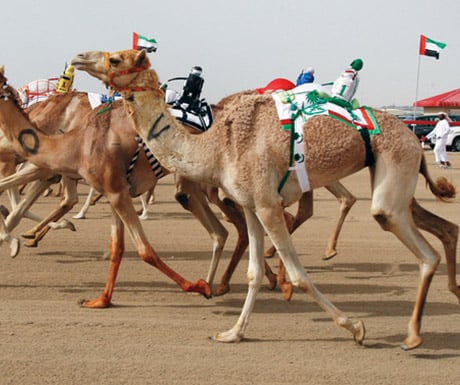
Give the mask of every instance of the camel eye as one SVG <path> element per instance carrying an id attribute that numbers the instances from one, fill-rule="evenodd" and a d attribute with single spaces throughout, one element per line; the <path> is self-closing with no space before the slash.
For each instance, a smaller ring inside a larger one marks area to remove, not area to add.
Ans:
<path id="1" fill-rule="evenodd" d="M 130 94 L 130 95 L 126 97 L 126 100 L 130 102 L 134 102 L 135 99 L 134 94 Z"/>
<path id="2" fill-rule="evenodd" d="M 116 66 L 119 64 L 120 64 L 121 60 L 120 59 L 112 58 L 113 57 L 109 58 L 109 61 L 111 65 Z"/>

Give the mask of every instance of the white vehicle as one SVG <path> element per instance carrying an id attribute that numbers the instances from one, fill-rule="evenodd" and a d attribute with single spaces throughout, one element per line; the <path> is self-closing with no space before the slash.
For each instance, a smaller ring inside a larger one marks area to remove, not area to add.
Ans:
<path id="1" fill-rule="evenodd" d="M 449 150 L 453 151 L 460 152 L 460 126 L 451 126 L 450 132 L 447 139 L 447 144 L 446 148 Z"/>

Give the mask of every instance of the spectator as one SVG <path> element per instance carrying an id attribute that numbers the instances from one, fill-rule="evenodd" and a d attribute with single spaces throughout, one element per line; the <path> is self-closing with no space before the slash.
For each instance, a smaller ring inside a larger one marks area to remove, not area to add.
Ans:
<path id="1" fill-rule="evenodd" d="M 426 139 L 435 138 L 435 145 L 434 149 L 435 159 L 436 163 L 442 168 L 447 168 L 451 167 L 451 163 L 447 160 L 447 153 L 446 149 L 447 137 L 450 131 L 449 119 L 447 114 L 444 112 L 439 112 L 439 119 L 434 128 L 426 137 Z"/>

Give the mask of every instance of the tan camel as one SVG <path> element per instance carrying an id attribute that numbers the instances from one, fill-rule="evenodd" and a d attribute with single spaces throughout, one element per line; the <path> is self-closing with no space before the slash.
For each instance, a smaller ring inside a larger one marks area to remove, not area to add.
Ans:
<path id="1" fill-rule="evenodd" d="M 341 326 L 350 331 L 357 342 L 362 343 L 366 334 L 362 321 L 354 321 L 332 304 L 313 284 L 298 258 L 283 216 L 283 208 L 293 203 L 302 196 L 297 179 L 290 177 L 282 190 L 278 192 L 279 184 L 289 165 L 289 133 L 280 130 L 279 121 L 273 99 L 268 95 L 245 95 L 240 98 L 237 107 L 228 108 L 220 119 L 216 120 L 212 129 L 198 136 L 190 136 L 167 111 L 156 73 L 152 70 L 145 51 L 126 50 L 112 53 L 95 51 L 79 54 L 71 61 L 76 68 L 87 72 L 122 93 L 126 108 L 137 132 L 142 136 L 157 158 L 170 170 L 198 181 L 216 184 L 223 188 L 228 195 L 243 207 L 247 222 L 250 241 L 250 257 L 248 270 L 249 290 L 240 316 L 234 327 L 215 336 L 216 341 L 237 342 L 243 338 L 263 275 L 263 247 L 264 231 L 268 234 L 280 255 L 293 284 L 308 293 Z M 458 234 L 458 226 L 423 209 L 415 199 L 414 194 L 419 172 L 423 175 L 432 193 L 442 199 L 455 197 L 455 188 L 443 177 L 435 183 L 429 176 L 426 161 L 417 139 L 395 116 L 376 110 L 372 110 L 382 133 L 371 137 L 371 146 L 375 161 L 370 167 L 372 193 L 371 214 L 384 230 L 392 232 L 420 261 L 420 280 L 412 315 L 408 325 L 408 334 L 402 345 L 403 350 L 417 348 L 423 341 L 420 333 L 422 314 L 431 281 L 440 261 L 440 256 L 422 235 L 418 228 L 432 233 L 442 241 L 445 251 L 450 289 L 460 301 L 460 289 L 456 281 L 456 249 Z M 320 188 L 365 168 L 366 150 L 362 137 L 353 127 L 326 116 L 318 116 L 307 121 L 303 126 L 305 163 L 311 188 Z"/>
<path id="2" fill-rule="evenodd" d="M 123 108 L 112 109 L 110 113 L 97 115 L 93 113 L 81 118 L 80 124 L 84 129 L 75 129 L 62 135 L 48 136 L 41 133 L 29 120 L 14 97 L 14 91 L 7 83 L 2 70 L 0 72 L 0 126 L 18 154 L 39 167 L 55 174 L 61 174 L 76 178 L 83 178 L 99 191 L 104 193 L 111 205 L 113 213 L 110 247 L 111 261 L 106 286 L 102 294 L 96 299 L 82 303 L 88 307 L 106 307 L 110 305 L 116 278 L 124 251 L 124 226 L 126 226 L 140 256 L 146 262 L 157 268 L 178 284 L 184 291 L 200 293 L 209 298 L 212 294 L 209 286 L 203 279 L 193 283 L 186 280 L 160 259 L 148 241 L 133 205 L 131 197 L 149 189 L 152 183 L 150 178 L 143 178 L 150 169 L 148 161 L 139 163 L 132 173 L 132 178 L 128 184 L 126 173 L 129 162 L 125 155 L 134 153 L 137 144 L 133 136 L 133 130 L 131 124 L 118 124 L 118 122 L 124 123 L 122 117 L 126 116 Z M 112 120 L 114 124 L 109 124 L 108 119 Z M 122 138 L 131 138 L 130 142 Z"/>

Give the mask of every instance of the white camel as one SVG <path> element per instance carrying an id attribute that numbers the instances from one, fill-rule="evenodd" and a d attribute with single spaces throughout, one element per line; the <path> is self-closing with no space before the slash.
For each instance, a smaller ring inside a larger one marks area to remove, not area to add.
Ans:
<path id="1" fill-rule="evenodd" d="M 194 180 L 218 185 L 244 209 L 250 240 L 250 255 L 248 271 L 249 289 L 240 317 L 232 328 L 215 336 L 215 341 L 236 342 L 243 338 L 263 276 L 263 247 L 264 231 L 268 234 L 280 255 L 293 284 L 306 292 L 341 326 L 350 331 L 357 342 L 362 344 L 365 334 L 363 321 L 354 321 L 332 304 L 316 287 L 310 279 L 297 255 L 283 216 L 284 208 L 298 200 L 303 194 L 296 177 L 289 177 L 282 190 L 278 191 L 280 183 L 290 164 L 290 134 L 281 130 L 273 98 L 269 95 L 244 95 L 227 107 L 212 129 L 198 136 L 192 136 L 183 129 L 170 114 L 165 104 L 163 92 L 158 88 L 158 76 L 150 67 L 150 63 L 145 51 L 126 50 L 112 53 L 96 51 L 81 53 L 71 61 L 74 66 L 89 73 L 121 93 L 128 113 L 138 134 L 142 136 L 159 161 L 174 172 L 185 175 Z M 442 199 L 455 197 L 455 188 L 444 178 L 434 182 L 429 176 L 425 158 L 417 139 L 395 116 L 373 109 L 373 114 L 382 132 L 369 139 L 374 162 L 369 165 L 372 191 L 371 214 L 384 230 L 392 232 L 420 260 L 420 280 L 414 307 L 408 326 L 408 334 L 401 345 L 405 349 L 417 348 L 423 341 L 420 333 L 422 314 L 431 280 L 440 261 L 440 256 L 422 235 L 418 228 L 428 231 L 442 240 L 446 254 L 449 288 L 460 300 L 460 289 L 456 282 L 456 249 L 458 234 L 458 226 L 423 209 L 413 196 L 419 173 L 423 175 L 432 193 Z M 303 140 L 303 170 L 307 173 L 311 190 L 330 184 L 364 168 L 369 154 L 362 136 L 356 129 L 338 120 L 325 116 L 317 116 L 304 123 L 300 136 Z"/>

